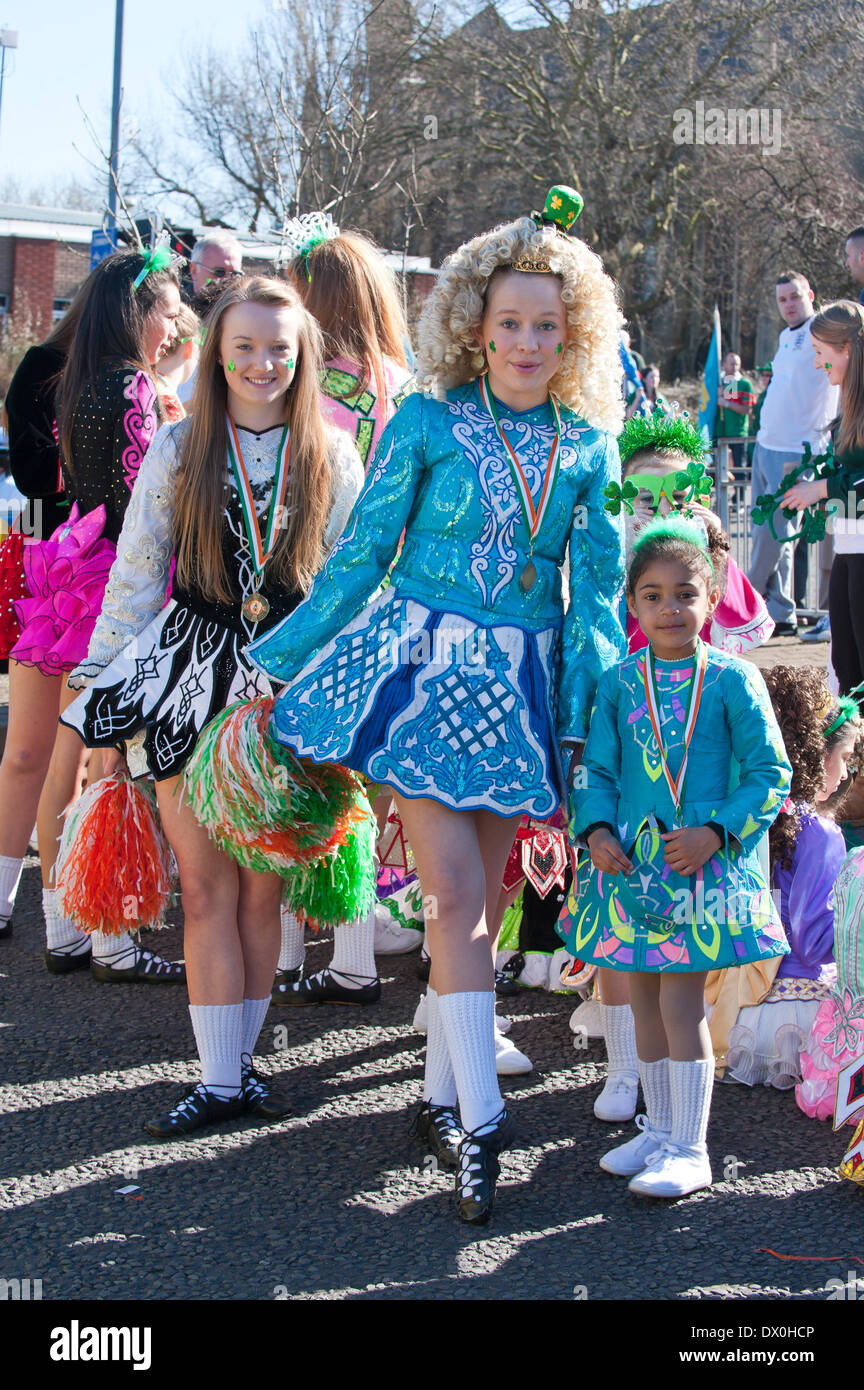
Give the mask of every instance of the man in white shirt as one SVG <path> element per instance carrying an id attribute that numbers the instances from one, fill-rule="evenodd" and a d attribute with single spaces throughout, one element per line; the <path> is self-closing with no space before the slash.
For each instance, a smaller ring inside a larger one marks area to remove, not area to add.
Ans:
<path id="1" fill-rule="evenodd" d="M 774 372 L 762 405 L 753 459 L 751 499 L 754 503 L 760 495 L 775 492 L 785 474 L 801 462 L 805 443 L 809 443 L 813 454 L 823 453 L 829 441 L 828 426 L 839 410 L 839 389 L 831 386 L 825 374 L 815 370 L 809 324 L 814 314 L 814 293 L 805 276 L 793 271 L 780 276 L 775 284 L 778 310 L 787 326 L 782 331 L 772 365 Z M 753 526 L 749 580 L 763 596 L 775 625 L 774 636 L 793 636 L 798 632 L 793 586 L 793 544 L 776 542 L 767 524 Z M 774 525 L 778 535 L 793 535 L 799 528 L 798 517 L 788 522 L 779 510 L 774 514 Z"/>

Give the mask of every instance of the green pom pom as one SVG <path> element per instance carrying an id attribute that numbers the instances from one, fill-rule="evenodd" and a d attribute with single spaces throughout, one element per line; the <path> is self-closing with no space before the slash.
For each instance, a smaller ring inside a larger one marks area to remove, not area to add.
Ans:
<path id="1" fill-rule="evenodd" d="M 632 552 L 634 556 L 648 541 L 662 539 L 674 539 L 686 542 L 695 546 L 707 557 L 709 554 L 703 533 L 697 525 L 680 515 L 672 513 L 667 518 L 658 518 L 644 526 L 635 537 L 632 544 Z"/>

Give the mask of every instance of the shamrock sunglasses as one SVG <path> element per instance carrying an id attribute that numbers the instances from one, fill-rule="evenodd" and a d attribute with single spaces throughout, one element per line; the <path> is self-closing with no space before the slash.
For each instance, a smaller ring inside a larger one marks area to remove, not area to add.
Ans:
<path id="1" fill-rule="evenodd" d="M 664 475 L 634 472 L 627 476 L 627 481 L 632 483 L 638 490 L 639 494 L 638 500 L 640 504 L 646 505 L 650 502 L 654 511 L 658 510 L 661 496 L 665 496 L 672 507 L 678 508 L 695 499 L 692 496 L 692 479 L 681 470 Z"/>

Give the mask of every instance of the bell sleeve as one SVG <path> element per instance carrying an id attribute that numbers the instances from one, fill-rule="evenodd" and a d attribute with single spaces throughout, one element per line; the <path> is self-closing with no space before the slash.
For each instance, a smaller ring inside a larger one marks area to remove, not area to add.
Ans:
<path id="1" fill-rule="evenodd" d="M 280 681 L 289 682 L 324 645 L 361 610 L 387 573 L 423 478 L 425 450 L 425 428 L 421 395 L 409 397 L 385 430 L 349 523 L 312 585 L 306 599 L 274 629 L 245 649 L 245 655 L 258 669 Z"/>
<path id="2" fill-rule="evenodd" d="M 617 836 L 618 807 L 621 778 L 622 752 L 618 726 L 618 695 L 621 687 L 617 670 L 613 668 L 604 674 L 597 685 L 595 702 L 581 766 L 578 771 L 571 798 L 572 813 L 570 829 L 574 840 L 583 844 L 586 830 L 604 824 Z"/>
<path id="3" fill-rule="evenodd" d="M 789 791 L 792 772 L 766 687 L 757 669 L 742 662 L 728 669 L 725 702 L 733 755 L 740 769 L 740 781 L 711 819 L 711 826 L 724 829 L 726 842 L 737 841 L 736 847 L 749 853 L 776 818 L 779 808 Z"/>
<path id="4" fill-rule="evenodd" d="M 67 683 L 70 689 L 81 689 L 116 658 L 129 642 L 150 623 L 164 605 L 173 550 L 172 533 L 174 489 L 180 454 L 174 432 L 181 426 L 164 425 L 157 434 L 140 467 L 127 508 L 117 547 L 117 554 L 110 571 L 100 615 L 93 630 L 86 659 L 70 673 Z"/>
<path id="5" fill-rule="evenodd" d="M 624 551 L 622 522 L 605 510 L 604 490 L 611 482 L 620 482 L 620 463 L 617 442 L 610 436 L 602 438 L 588 462 L 590 473 L 587 487 L 574 511 L 569 541 L 570 577 L 570 602 L 563 624 L 557 735 L 561 743 L 581 742 L 586 738 L 594 691 L 603 672 L 626 656 L 626 640 L 618 612 L 624 583 Z"/>

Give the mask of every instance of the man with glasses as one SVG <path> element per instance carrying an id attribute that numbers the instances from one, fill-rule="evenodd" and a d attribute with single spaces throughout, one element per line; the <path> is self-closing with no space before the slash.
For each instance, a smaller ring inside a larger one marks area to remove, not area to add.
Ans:
<path id="1" fill-rule="evenodd" d="M 190 259 L 190 273 L 196 308 L 200 312 L 210 306 L 214 297 L 233 277 L 242 273 L 242 250 L 239 243 L 232 233 L 218 229 L 208 231 L 195 242 Z"/>

